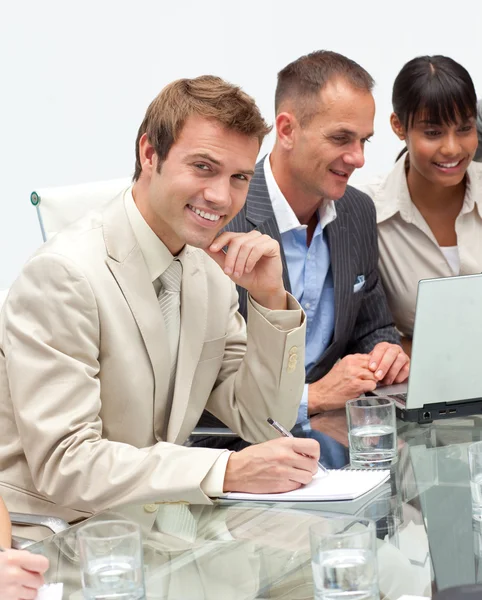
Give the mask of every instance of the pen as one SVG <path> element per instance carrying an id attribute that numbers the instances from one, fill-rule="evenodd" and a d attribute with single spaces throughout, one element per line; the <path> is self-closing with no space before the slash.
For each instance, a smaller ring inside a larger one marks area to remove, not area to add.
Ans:
<path id="1" fill-rule="evenodd" d="M 267 421 L 269 425 L 273 428 L 284 437 L 294 437 L 292 433 L 283 427 L 281 424 L 269 417 L 268 417 Z M 319 461 L 318 462 L 318 466 L 321 471 L 325 473 L 328 471 L 324 465 Z"/>

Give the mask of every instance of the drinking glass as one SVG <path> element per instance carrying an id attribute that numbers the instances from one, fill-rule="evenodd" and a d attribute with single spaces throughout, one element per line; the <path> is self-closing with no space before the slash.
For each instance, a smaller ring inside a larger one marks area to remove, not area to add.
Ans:
<path id="1" fill-rule="evenodd" d="M 376 553 L 375 523 L 371 520 L 345 516 L 324 519 L 310 528 L 310 536 L 312 567 L 315 595 L 315 600 L 379 600 L 378 573 Z"/>
<path id="2" fill-rule="evenodd" d="M 389 468 L 391 464 L 395 462 L 397 455 L 397 446 L 395 405 L 391 399 L 383 397 L 361 398 L 348 401 L 346 405 L 349 443 L 350 463 L 352 467 L 371 468 Z"/>
<path id="3" fill-rule="evenodd" d="M 107 521 L 98 521 L 84 526 L 77 532 L 81 567 L 81 574 L 84 598 L 88 600 L 145 600 L 145 590 L 141 531 L 138 524 L 124 520 L 109 520 Z"/>
<path id="4" fill-rule="evenodd" d="M 472 515 L 474 520 L 478 521 L 482 521 L 482 442 L 474 442 L 468 447 L 468 451 L 470 475 L 470 480 L 472 504 Z"/>

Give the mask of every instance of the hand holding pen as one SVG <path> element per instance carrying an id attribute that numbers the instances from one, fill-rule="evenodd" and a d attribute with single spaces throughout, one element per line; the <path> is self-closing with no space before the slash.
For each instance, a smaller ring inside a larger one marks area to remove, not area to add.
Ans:
<path id="1" fill-rule="evenodd" d="M 292 433 L 283 427 L 281 424 L 269 417 L 268 417 L 267 421 L 269 425 L 273 428 L 284 437 L 294 437 Z M 324 465 L 319 461 L 318 462 L 319 472 L 326 474 L 328 471 Z"/>

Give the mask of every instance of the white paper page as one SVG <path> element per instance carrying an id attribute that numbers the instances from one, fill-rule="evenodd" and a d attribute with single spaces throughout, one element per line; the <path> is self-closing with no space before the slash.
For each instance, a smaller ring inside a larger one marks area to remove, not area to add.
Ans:
<path id="1" fill-rule="evenodd" d="M 46 584 L 40 588 L 36 597 L 36 600 L 62 600 L 63 594 L 63 583 L 57 583 L 53 584 Z"/>
<path id="2" fill-rule="evenodd" d="M 387 480 L 389 476 L 389 470 L 329 470 L 327 475 L 319 471 L 310 483 L 296 490 L 284 493 L 274 494 L 229 493 L 224 497 L 231 500 L 272 501 L 315 501 L 348 500 L 360 497 Z"/>

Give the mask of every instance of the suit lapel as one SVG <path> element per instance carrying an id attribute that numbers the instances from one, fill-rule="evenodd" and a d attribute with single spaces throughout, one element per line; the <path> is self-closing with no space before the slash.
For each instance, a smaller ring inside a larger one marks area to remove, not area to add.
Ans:
<path id="1" fill-rule="evenodd" d="M 183 274 L 181 292 L 181 326 L 175 390 L 166 438 L 167 441 L 176 443 L 188 406 L 194 374 L 198 365 L 205 338 L 205 331 L 207 319 L 207 283 L 202 254 L 194 249 L 188 248 L 183 265 Z"/>
<path id="2" fill-rule="evenodd" d="M 115 200 L 106 210 L 103 227 L 105 243 L 108 255 L 106 262 L 125 298 L 142 336 L 152 367 L 155 385 L 154 410 L 154 432 L 157 439 L 161 439 L 162 429 L 161 424 L 165 422 L 165 399 L 168 393 L 170 357 L 168 344 L 162 342 L 166 339 L 166 332 L 163 318 L 144 258 L 136 240 L 125 211 L 122 194 L 119 200 Z"/>
<path id="3" fill-rule="evenodd" d="M 342 207 L 337 204 L 337 217 L 333 222 L 326 226 L 326 230 L 330 251 L 330 257 L 334 286 L 335 308 L 335 321 L 333 341 L 337 341 L 342 334 L 345 328 L 345 323 L 347 316 L 347 308 L 350 306 L 351 296 L 353 292 L 353 282 L 349 227 L 349 215 Z"/>

